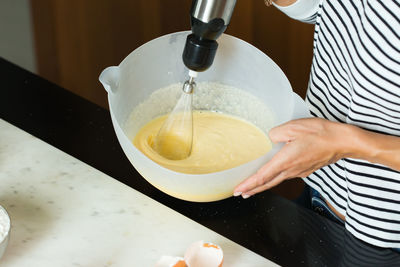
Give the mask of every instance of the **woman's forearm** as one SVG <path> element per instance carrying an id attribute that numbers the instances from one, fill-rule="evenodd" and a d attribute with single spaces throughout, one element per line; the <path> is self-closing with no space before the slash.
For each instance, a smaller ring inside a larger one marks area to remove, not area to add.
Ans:
<path id="1" fill-rule="evenodd" d="M 285 180 L 297 177 L 307 177 L 317 170 L 342 158 L 352 158 L 366 160 L 372 163 L 378 163 L 389 167 L 400 172 L 400 137 L 393 136 L 371 132 L 350 124 L 335 122 L 320 118 L 307 118 L 290 121 L 278 126 L 270 130 L 269 135 L 272 142 L 276 143 L 281 142 L 286 143 L 278 153 L 253 175 L 244 181 L 235 188 L 235 195 L 243 194 L 247 197 L 268 189 L 275 186 Z"/>
<path id="2" fill-rule="evenodd" d="M 343 156 L 346 157 L 356 158 L 368 161 L 372 163 L 376 163 L 385 165 L 400 172 L 400 137 L 376 133 L 374 132 L 368 131 L 352 125 L 346 125 L 347 130 L 343 134 L 343 138 L 346 139 L 346 145 L 343 150 Z"/>

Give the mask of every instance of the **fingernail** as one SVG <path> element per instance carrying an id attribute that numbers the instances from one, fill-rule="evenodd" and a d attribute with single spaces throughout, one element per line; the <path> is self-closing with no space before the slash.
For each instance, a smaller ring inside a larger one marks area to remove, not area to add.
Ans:
<path id="1" fill-rule="evenodd" d="M 233 195 L 234 196 L 236 197 L 241 195 L 243 193 L 241 192 L 234 192 Z"/>
<path id="2" fill-rule="evenodd" d="M 243 194 L 245 195 L 242 195 L 243 199 L 246 199 L 250 197 L 251 196 L 247 194 Z"/>

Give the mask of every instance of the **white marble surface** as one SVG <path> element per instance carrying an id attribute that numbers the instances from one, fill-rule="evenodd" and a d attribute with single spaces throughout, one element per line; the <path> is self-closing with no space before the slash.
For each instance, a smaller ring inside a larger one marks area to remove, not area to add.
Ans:
<path id="1" fill-rule="evenodd" d="M 162 255 L 182 256 L 189 245 L 198 240 L 202 240 L 219 244 L 224 252 L 224 266 L 276 266 L 274 263 L 248 250 L 157 202 L 80 161 L 30 135 L 0 119 L 0 203 L 10 214 L 12 225 L 10 243 L 4 256 L 0 261 L 0 267 L 65 266 L 105 267 L 110 266 L 153 266 Z"/>

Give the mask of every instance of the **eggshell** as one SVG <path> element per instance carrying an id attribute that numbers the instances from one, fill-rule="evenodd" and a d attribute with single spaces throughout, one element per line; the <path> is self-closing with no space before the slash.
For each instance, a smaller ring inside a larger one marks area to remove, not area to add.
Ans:
<path id="1" fill-rule="evenodd" d="M 183 258 L 181 257 L 164 256 L 163 255 L 157 263 L 156 263 L 155 267 L 187 267 L 187 266 Z"/>
<path id="2" fill-rule="evenodd" d="M 185 253 L 184 257 L 186 264 L 190 267 L 221 267 L 223 262 L 223 251 L 218 245 L 210 243 L 206 243 L 202 241 L 198 241 L 189 246 Z"/>

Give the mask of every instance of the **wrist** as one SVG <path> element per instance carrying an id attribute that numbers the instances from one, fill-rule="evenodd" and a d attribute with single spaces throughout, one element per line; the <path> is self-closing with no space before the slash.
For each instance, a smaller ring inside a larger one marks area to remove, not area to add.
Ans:
<path id="1" fill-rule="evenodd" d="M 359 157 L 360 153 L 361 153 L 360 148 L 361 147 L 359 133 L 359 128 L 353 125 L 342 123 L 329 121 L 331 129 L 334 134 L 332 140 L 330 140 L 331 143 L 338 159 L 345 158 L 354 158 Z"/>
<path id="2" fill-rule="evenodd" d="M 373 161 L 374 155 L 377 151 L 377 150 L 371 147 L 371 143 L 369 140 L 369 132 L 358 127 L 350 124 L 343 124 L 343 132 L 344 146 L 342 151 L 343 157 L 350 158 L 360 159 L 369 161 Z"/>
<path id="3" fill-rule="evenodd" d="M 367 161 L 371 163 L 382 164 L 398 171 L 400 171 L 400 137 L 372 132 L 353 125 L 343 123 L 329 122 L 329 126 L 333 134 L 333 138 L 328 138 L 327 143 L 332 147 L 332 151 L 334 151 L 336 159 L 345 158 L 353 158 Z"/>

